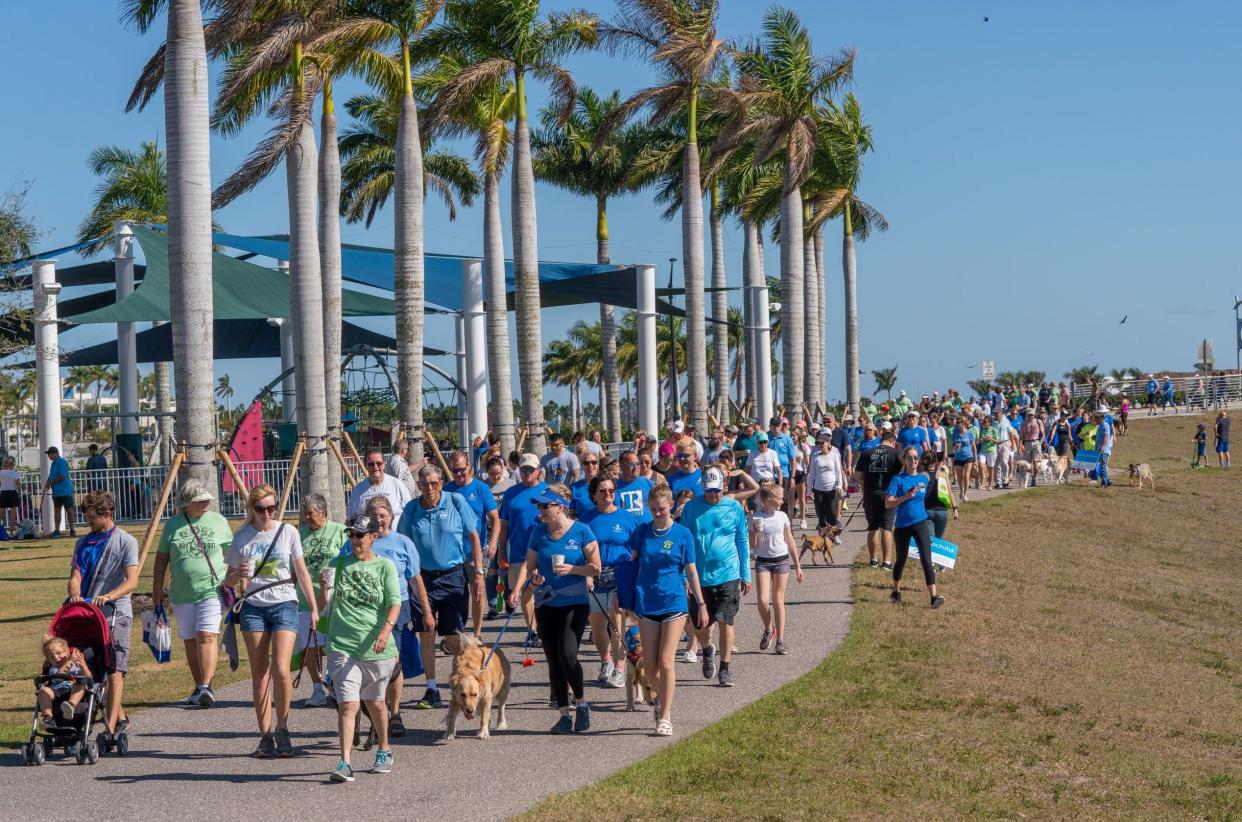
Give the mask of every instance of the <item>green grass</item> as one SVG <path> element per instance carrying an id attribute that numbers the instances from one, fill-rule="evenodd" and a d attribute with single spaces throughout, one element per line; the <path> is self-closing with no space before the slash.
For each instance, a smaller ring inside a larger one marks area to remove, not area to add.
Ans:
<path id="1" fill-rule="evenodd" d="M 919 589 L 901 607 L 887 603 L 887 587 L 873 570 L 855 569 L 853 627 L 842 645 L 813 671 L 707 729 L 588 788 L 549 799 L 525 815 L 531 819 L 749 818 L 756 819 L 1023 817 L 1229 819 L 1242 817 L 1242 650 L 1238 516 L 1239 475 L 1218 470 L 1190 471 L 1184 460 L 1195 418 L 1141 421 L 1119 443 L 1114 461 L 1122 473 L 1118 488 L 1047 488 L 967 505 L 947 536 L 963 546 L 959 568 L 941 579 L 946 608 L 931 613 Z M 1125 465 L 1132 460 L 1151 463 L 1159 491 L 1126 488 Z"/>

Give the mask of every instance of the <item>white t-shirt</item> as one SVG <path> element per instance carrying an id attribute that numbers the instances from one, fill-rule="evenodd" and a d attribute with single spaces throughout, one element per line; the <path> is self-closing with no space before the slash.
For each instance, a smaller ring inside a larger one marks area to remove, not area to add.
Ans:
<path id="1" fill-rule="evenodd" d="M 0 491 L 15 491 L 19 489 L 20 475 L 16 470 L 10 469 L 0 470 Z"/>
<path id="2" fill-rule="evenodd" d="M 262 532 L 256 530 L 253 525 L 245 524 L 234 536 L 226 557 L 226 565 L 236 568 L 244 562 L 249 563 L 252 576 L 247 587 L 256 587 L 276 581 L 293 579 L 292 562 L 304 555 L 297 528 L 286 524 L 282 529 L 278 526 L 270 531 Z M 286 584 L 273 587 L 246 598 L 246 602 L 258 606 L 268 606 L 287 601 L 298 602 L 296 584 Z M 278 532 L 280 537 L 263 567 L 255 567 L 263 558 Z"/>
<path id="3" fill-rule="evenodd" d="M 394 477 L 385 474 L 381 482 L 373 485 L 368 478 L 359 483 L 348 496 L 347 516 L 351 517 L 365 512 L 368 501 L 373 497 L 382 495 L 388 499 L 395 517 L 390 529 L 395 531 L 405 508 L 412 498 L 411 494 L 404 484 Z"/>
<path id="4" fill-rule="evenodd" d="M 386 460 L 385 470 L 388 475 L 394 477 L 404 484 L 411 495 L 417 494 L 415 479 L 405 458 L 395 453 L 388 456 Z"/>
<path id="5" fill-rule="evenodd" d="M 761 452 L 757 449 L 750 453 L 747 466 L 750 474 L 758 483 L 775 479 L 779 468 L 779 458 L 770 447 L 766 452 Z"/>
<path id="6" fill-rule="evenodd" d="M 825 492 L 837 489 L 844 485 L 842 467 L 839 453 L 835 448 L 831 448 L 827 455 L 817 452 L 812 459 L 810 477 L 812 490 Z"/>
<path id="7" fill-rule="evenodd" d="M 784 512 L 778 510 L 770 514 L 760 511 L 752 514 L 752 522 L 758 533 L 756 544 L 751 548 L 754 556 L 765 559 L 776 559 L 788 556 L 790 550 L 784 539 L 785 529 L 790 527 L 790 521 Z"/>

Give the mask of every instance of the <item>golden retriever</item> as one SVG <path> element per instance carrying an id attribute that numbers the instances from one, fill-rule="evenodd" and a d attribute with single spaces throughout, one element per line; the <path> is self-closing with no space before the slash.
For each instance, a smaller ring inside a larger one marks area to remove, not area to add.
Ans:
<path id="1" fill-rule="evenodd" d="M 458 634 L 460 652 L 454 658 L 453 669 L 449 680 L 451 695 L 445 740 L 453 740 L 456 736 L 457 714 L 462 714 L 468 720 L 473 720 L 477 714 L 481 722 L 478 738 L 488 739 L 492 702 L 498 705 L 497 731 L 507 730 L 505 709 L 511 683 L 511 667 L 503 651 L 497 648 L 484 669 L 484 661 L 488 656 L 488 650 L 474 636 Z"/>

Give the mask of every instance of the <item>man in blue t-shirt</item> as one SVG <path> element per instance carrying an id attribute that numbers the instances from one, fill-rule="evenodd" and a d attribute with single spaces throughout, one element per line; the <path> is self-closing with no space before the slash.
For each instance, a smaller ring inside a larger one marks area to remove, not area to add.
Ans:
<path id="1" fill-rule="evenodd" d="M 770 449 L 775 453 L 779 462 L 783 484 L 786 488 L 786 495 L 788 498 L 792 480 L 792 462 L 794 458 L 796 449 L 791 436 L 783 430 L 781 417 L 774 416 L 770 419 L 769 438 Z"/>
<path id="2" fill-rule="evenodd" d="M 483 561 L 482 568 L 484 578 L 495 554 L 499 519 L 496 501 L 489 487 L 474 476 L 470 460 L 464 452 L 456 451 L 451 454 L 448 459 L 452 480 L 443 488 L 447 492 L 459 494 L 467 503 L 475 515 L 480 531 L 480 540 L 483 547 Z M 484 606 L 486 601 L 484 590 L 480 587 L 478 594 L 471 599 L 471 621 L 476 637 L 480 634 Z M 472 578 L 478 574 L 473 567 L 466 567 L 467 577 Z"/>
<path id="3" fill-rule="evenodd" d="M 507 590 L 511 591 L 516 582 L 521 567 L 526 557 L 532 531 L 539 523 L 538 505 L 533 501 L 549 487 L 539 479 L 540 469 L 539 457 L 531 453 L 525 453 L 519 460 L 519 482 L 504 493 L 498 511 L 500 520 L 497 542 L 501 567 L 507 569 Z M 521 606 L 528 629 L 527 642 L 532 643 L 538 641 L 534 629 L 535 623 L 532 588 L 528 585 L 521 595 Z"/>
<path id="4" fill-rule="evenodd" d="M 915 447 L 920 457 L 929 444 L 930 440 L 927 430 L 918 424 L 918 413 L 911 411 L 906 415 L 905 426 L 898 434 L 898 443 L 902 449 L 909 447 Z"/>
<path id="5" fill-rule="evenodd" d="M 76 537 L 75 523 L 74 486 L 69 476 L 69 467 L 66 459 L 60 456 L 59 448 L 52 446 L 47 449 L 46 454 L 50 463 L 48 476 L 44 487 L 45 491 L 50 491 L 53 502 L 52 522 L 53 528 L 50 537 L 60 537 L 60 516 L 63 511 L 65 521 L 68 525 L 69 537 Z"/>
<path id="6" fill-rule="evenodd" d="M 684 440 L 677 443 L 673 467 L 665 476 L 670 489 L 673 493 L 675 506 L 678 495 L 683 491 L 688 490 L 693 492 L 696 497 L 703 494 L 702 473 L 697 464 L 697 454 L 692 442 Z"/>
<path id="7" fill-rule="evenodd" d="M 620 477 L 617 482 L 618 505 L 630 513 L 641 523 L 649 522 L 653 519 L 646 503 L 654 484 L 648 479 L 638 475 L 640 464 L 637 454 L 631 450 L 623 453 L 620 458 Z"/>
<path id="8" fill-rule="evenodd" d="M 1095 439 L 1098 456 L 1098 477 L 1101 488 L 1113 485 L 1109 474 L 1109 462 L 1113 446 L 1113 429 L 1110 421 L 1103 412 L 1096 412 L 1093 420 L 1096 425 Z"/>

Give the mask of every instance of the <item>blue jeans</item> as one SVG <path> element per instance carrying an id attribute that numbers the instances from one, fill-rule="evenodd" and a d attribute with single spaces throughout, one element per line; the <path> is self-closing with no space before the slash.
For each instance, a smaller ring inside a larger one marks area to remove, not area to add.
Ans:
<path id="1" fill-rule="evenodd" d="M 1111 485 L 1111 479 L 1109 478 L 1108 463 L 1111 453 L 1099 453 L 1097 471 L 1101 487 Z"/>
<path id="2" fill-rule="evenodd" d="M 280 631 L 297 632 L 299 619 L 298 614 L 298 604 L 296 600 L 290 600 L 267 606 L 261 606 L 248 603 L 243 605 L 238 615 L 242 632 L 269 633 Z"/>

